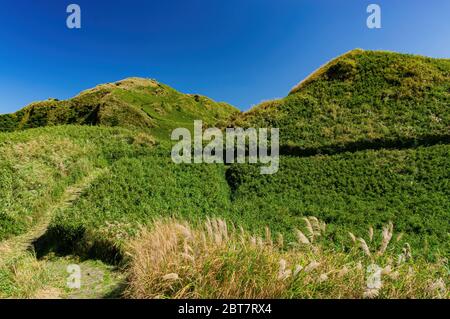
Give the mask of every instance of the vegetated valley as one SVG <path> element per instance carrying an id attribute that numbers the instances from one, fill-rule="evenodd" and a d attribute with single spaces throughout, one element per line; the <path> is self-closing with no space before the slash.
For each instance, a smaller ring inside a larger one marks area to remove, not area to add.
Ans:
<path id="1" fill-rule="evenodd" d="M 283 99 L 265 102 L 244 113 L 225 103 L 218 103 L 204 96 L 183 94 L 154 80 L 133 78 L 98 86 L 64 102 L 54 99 L 34 103 L 13 114 L 0 115 L 0 298 L 449 298 L 450 210 L 450 60 L 374 51 L 353 50 L 329 62 L 299 84 Z M 276 175 L 261 175 L 257 164 L 173 164 L 170 155 L 172 144 L 170 134 L 174 128 L 185 127 L 192 129 L 194 120 L 202 120 L 208 127 L 274 127 L 280 129 L 280 169 Z M 67 265 L 78 264 L 82 271 L 80 290 L 67 287 Z M 382 286 L 367 286 L 367 267 L 374 264 L 381 268 Z"/>

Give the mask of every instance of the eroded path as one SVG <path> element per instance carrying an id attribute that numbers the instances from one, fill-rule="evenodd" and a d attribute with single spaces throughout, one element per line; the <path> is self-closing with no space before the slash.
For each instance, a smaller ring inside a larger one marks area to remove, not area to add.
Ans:
<path id="1" fill-rule="evenodd" d="M 94 180 L 108 170 L 100 169 L 95 171 L 74 185 L 67 188 L 58 202 L 43 212 L 35 226 L 29 231 L 22 235 L 14 237 L 0 243 L 0 278 L 9 284 L 0 285 L 0 297 L 17 297 L 40 298 L 94 298 L 117 297 L 116 291 L 120 290 L 124 280 L 123 275 L 112 266 L 104 264 L 99 261 L 81 261 L 75 256 L 58 257 L 53 255 L 47 256 L 41 260 L 37 260 L 33 251 L 33 242 L 45 234 L 53 216 L 58 211 L 63 210 L 71 206 L 85 190 L 87 190 Z M 67 266 L 76 264 L 81 268 L 81 289 L 70 289 L 67 285 L 67 280 L 70 275 L 67 271 Z"/>

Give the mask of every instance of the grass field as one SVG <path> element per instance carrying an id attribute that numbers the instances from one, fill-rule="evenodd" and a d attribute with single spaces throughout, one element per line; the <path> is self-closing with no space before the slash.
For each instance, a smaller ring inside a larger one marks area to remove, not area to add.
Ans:
<path id="1" fill-rule="evenodd" d="M 131 260 L 128 280 L 129 284 L 124 296 L 135 298 L 225 298 L 229 299 L 304 298 L 448 298 L 448 267 L 445 260 L 430 263 L 414 256 L 406 245 L 403 250 L 386 249 L 393 240 L 394 230 L 392 226 L 385 226 L 379 239 L 359 239 L 365 249 L 361 249 L 357 243 L 347 252 L 326 248 L 316 241 L 326 231 L 327 225 L 313 216 L 305 219 L 302 227 L 296 230 L 296 240 L 287 243 L 282 236 L 273 236 L 268 229 L 264 236 L 256 236 L 236 228 L 231 224 L 219 219 L 208 219 L 203 225 L 194 227 L 188 223 L 171 219 L 164 219 L 156 221 L 150 230 L 144 230 L 138 237 L 130 243 Z M 368 285 L 367 272 L 373 266 L 374 272 L 369 275 L 374 284 Z"/>
<path id="2" fill-rule="evenodd" d="M 436 253 L 447 257 L 450 253 L 449 239 L 450 233 L 450 225 L 446 222 L 450 208 L 450 168 L 449 163 L 450 149 L 449 145 L 438 145 L 431 147 L 404 150 L 363 151 L 329 156 L 316 156 L 303 158 L 291 157 L 282 157 L 279 174 L 261 176 L 255 166 L 235 165 L 227 173 L 233 194 L 233 204 L 245 217 L 248 224 L 260 227 L 264 224 L 273 225 L 272 229 L 287 232 L 300 223 L 304 215 L 316 216 L 327 222 L 332 242 L 345 243 L 349 241 L 347 231 L 363 231 L 370 225 L 378 229 L 384 224 L 390 221 L 394 222 L 398 231 L 406 233 L 404 239 L 410 243 L 418 253 L 431 256 Z"/>
<path id="3" fill-rule="evenodd" d="M 256 233 L 263 231 L 267 225 L 275 232 L 290 238 L 294 229 L 303 223 L 303 216 L 318 216 L 329 224 L 327 237 L 340 248 L 347 247 L 350 242 L 348 231 L 365 232 L 369 226 L 379 229 L 391 220 L 404 235 L 399 245 L 409 242 L 416 253 L 434 259 L 450 254 L 449 239 L 450 226 L 442 221 L 447 219 L 450 208 L 449 179 L 450 168 L 448 161 L 450 150 L 448 145 L 438 145 L 433 147 L 399 151 L 368 151 L 330 156 L 317 156 L 305 158 L 282 157 L 280 173 L 273 175 L 260 175 L 258 167 L 250 165 L 235 165 L 230 167 L 209 165 L 174 165 L 164 151 L 155 151 L 155 155 L 132 159 L 124 158 L 114 163 L 107 174 L 96 180 L 89 192 L 83 193 L 74 205 L 56 214 L 47 233 L 49 242 L 57 243 L 56 251 L 99 253 L 94 245 L 104 245 L 104 238 L 108 238 L 109 246 L 120 247 L 129 236 L 135 235 L 140 225 L 152 223 L 155 218 L 168 216 L 186 219 L 196 223 L 208 216 L 219 216 Z"/>
<path id="4" fill-rule="evenodd" d="M 35 103 L 14 114 L 0 116 L 0 219 L 0 297 L 39 298 L 43 297 L 80 298 L 94 297 L 171 298 L 269 297 L 276 298 L 448 298 L 450 241 L 450 62 L 446 60 L 388 53 L 355 50 L 330 62 L 301 83 L 284 99 L 265 103 L 246 113 L 238 113 L 233 107 L 196 95 L 186 95 L 153 80 L 134 78 L 98 86 L 66 101 L 49 100 Z M 171 159 L 170 131 L 178 127 L 192 128 L 194 120 L 203 120 L 206 126 L 280 127 L 281 155 L 279 173 L 261 176 L 258 165 L 174 164 Z M 69 291 L 65 285 L 65 267 L 75 262 L 93 276 L 81 291 Z M 375 262 L 383 267 L 385 284 L 375 292 L 365 289 L 366 267 Z"/>

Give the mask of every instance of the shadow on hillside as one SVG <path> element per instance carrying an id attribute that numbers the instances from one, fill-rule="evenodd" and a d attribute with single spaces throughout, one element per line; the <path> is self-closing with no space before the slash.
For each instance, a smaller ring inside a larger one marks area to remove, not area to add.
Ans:
<path id="1" fill-rule="evenodd" d="M 385 139 L 363 140 L 349 143 L 335 144 L 327 146 L 306 148 L 292 145 L 284 145 L 280 146 L 280 155 L 294 156 L 299 157 L 308 157 L 318 155 L 333 155 L 345 152 L 355 152 L 367 150 L 396 149 L 400 150 L 421 147 L 427 147 L 440 144 L 450 144 L 450 135 L 442 135 L 438 136 L 432 135 L 425 135 L 418 138 L 411 138 Z"/>
<path id="2" fill-rule="evenodd" d="M 122 264 L 124 260 L 123 252 L 119 248 L 106 238 L 101 239 L 97 238 L 95 239 L 87 237 L 85 230 L 82 228 L 68 230 L 57 227 L 49 228 L 45 234 L 33 242 L 32 246 L 36 254 L 37 259 L 41 259 L 51 253 L 61 257 L 72 255 L 77 256 L 82 260 L 99 260 L 107 264 L 118 266 Z"/>

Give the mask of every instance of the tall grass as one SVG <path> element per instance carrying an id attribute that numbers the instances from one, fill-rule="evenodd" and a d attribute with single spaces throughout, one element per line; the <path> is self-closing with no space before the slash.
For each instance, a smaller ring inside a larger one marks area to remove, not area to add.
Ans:
<path id="1" fill-rule="evenodd" d="M 449 298 L 449 292 L 447 288 L 449 282 L 447 261 L 443 259 L 433 265 L 420 259 L 413 259 L 407 244 L 402 252 L 397 252 L 387 249 L 393 234 L 393 226 L 390 224 L 383 229 L 381 243 L 368 243 L 361 237 L 355 240 L 355 246 L 346 252 L 328 249 L 321 244 L 324 239 L 320 239 L 326 232 L 326 225 L 315 218 L 305 218 L 305 230 L 296 230 L 298 241 L 286 243 L 281 235 L 273 236 L 267 228 L 265 237 L 257 237 L 220 219 L 208 219 L 202 227 L 195 227 L 186 222 L 173 219 L 161 219 L 156 221 L 151 229 L 143 229 L 140 235 L 129 244 L 130 261 L 128 287 L 125 297 L 134 298 Z M 367 268 L 372 265 L 378 265 L 382 284 L 373 286 L 367 284 L 371 278 Z"/>

